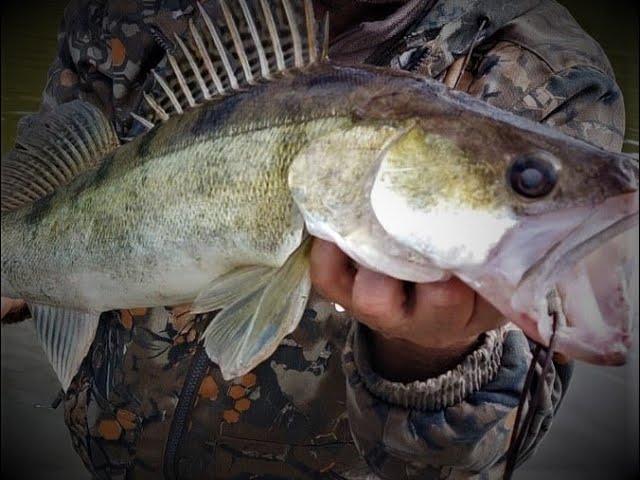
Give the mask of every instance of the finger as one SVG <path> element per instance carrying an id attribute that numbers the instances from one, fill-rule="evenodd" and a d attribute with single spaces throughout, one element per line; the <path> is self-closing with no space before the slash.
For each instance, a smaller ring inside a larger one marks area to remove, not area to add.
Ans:
<path id="1" fill-rule="evenodd" d="M 5 315 L 10 311 L 11 307 L 11 300 L 7 298 L 3 297 L 1 297 L 0 302 L 1 300 L 0 309 L 0 318 L 4 318 Z"/>
<path id="2" fill-rule="evenodd" d="M 27 304 L 23 301 L 25 300 L 2 297 L 0 299 L 0 319 L 5 317 L 8 313 L 19 310 Z"/>
<path id="3" fill-rule="evenodd" d="M 473 313 L 474 308 L 475 292 L 458 279 L 454 277 L 446 281 L 417 284 L 415 288 L 415 295 L 414 306 L 410 314 L 412 322 L 419 323 L 424 322 L 432 326 L 429 330 L 442 339 L 449 338 L 465 339 L 473 335 L 464 330 Z M 433 342 L 437 343 L 438 339 L 434 337 Z"/>
<path id="4" fill-rule="evenodd" d="M 471 310 L 473 304 L 475 292 L 455 276 L 448 280 L 444 281 L 416 284 L 416 309 L 423 307 L 428 307 L 446 310 L 457 309 L 468 310 L 469 315 L 465 318 L 470 318 Z"/>
<path id="5" fill-rule="evenodd" d="M 375 272 L 364 267 L 359 267 L 354 282 L 353 287 L 351 311 L 356 318 L 374 329 L 391 335 L 404 323 L 406 318 L 404 305 L 407 297 L 404 292 L 403 282 L 380 273 Z"/>
<path id="6" fill-rule="evenodd" d="M 473 313 L 467 325 L 466 330 L 470 333 L 478 335 L 497 328 L 507 323 L 508 321 L 504 315 L 491 304 L 482 297 L 476 293 L 475 305 Z"/>
<path id="7" fill-rule="evenodd" d="M 318 292 L 324 297 L 330 301 L 338 303 L 346 309 L 351 309 L 351 301 L 355 272 L 351 264 L 349 257 L 342 252 L 337 246 L 330 242 L 315 238 L 312 247 L 310 257 L 310 274 L 312 283 Z"/>

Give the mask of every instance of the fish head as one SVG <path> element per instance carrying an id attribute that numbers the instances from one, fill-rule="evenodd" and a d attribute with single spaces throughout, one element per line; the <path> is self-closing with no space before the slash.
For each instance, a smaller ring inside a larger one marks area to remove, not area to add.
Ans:
<path id="1" fill-rule="evenodd" d="M 637 251 L 632 238 L 637 235 L 638 211 L 638 162 L 628 155 L 606 151 L 553 129 L 469 100 L 470 104 L 433 111 L 417 103 L 404 106 L 415 114 L 405 122 L 406 130 L 382 153 L 371 192 L 371 202 L 378 221 L 392 237 L 465 281 L 533 339 L 548 345 L 553 328 L 553 310 L 550 306 L 550 292 L 560 293 L 563 320 L 557 329 L 557 349 L 571 357 L 599 364 L 622 364 L 630 343 L 631 318 L 638 314 L 632 290 L 637 281 Z"/>

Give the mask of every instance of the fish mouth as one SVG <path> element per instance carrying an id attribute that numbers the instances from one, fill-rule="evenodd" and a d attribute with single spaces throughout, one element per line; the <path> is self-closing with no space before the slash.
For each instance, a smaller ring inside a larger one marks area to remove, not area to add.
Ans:
<path id="1" fill-rule="evenodd" d="M 615 365 L 624 363 L 631 339 L 630 332 L 632 322 L 637 313 L 637 294 L 632 294 L 630 290 L 637 287 L 638 259 L 636 247 L 638 238 L 631 240 L 630 232 L 637 236 L 638 217 L 638 193 L 634 192 L 610 198 L 591 211 L 560 240 L 551 246 L 522 276 L 512 300 L 512 307 L 537 320 L 537 334 L 547 342 L 551 335 L 550 306 L 547 299 L 549 292 L 556 290 L 560 295 L 562 315 L 565 320 L 559 327 L 558 349 L 572 357 L 592 363 Z"/>
<path id="2" fill-rule="evenodd" d="M 567 270 L 574 266 L 591 253 L 613 238 L 638 225 L 638 193 L 617 196 L 604 203 L 602 207 L 587 217 L 564 238 L 551 247 L 540 260 L 533 265 L 524 273 L 520 282 L 520 288 L 538 283 L 542 279 L 546 280 L 546 283 L 557 278 Z"/>

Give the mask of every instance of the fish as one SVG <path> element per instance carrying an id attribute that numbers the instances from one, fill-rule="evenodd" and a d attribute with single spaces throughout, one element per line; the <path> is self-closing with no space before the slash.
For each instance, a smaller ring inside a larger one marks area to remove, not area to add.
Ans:
<path id="1" fill-rule="evenodd" d="M 629 285 L 638 259 L 626 238 L 638 225 L 638 163 L 632 157 L 603 149 L 502 110 L 422 76 L 384 68 L 337 64 L 327 57 L 328 19 L 316 20 L 311 2 L 280 0 L 219 0 L 209 13 L 201 4 L 184 37 L 162 38 L 168 54 L 153 72 L 128 135 L 119 136 L 100 108 L 82 100 L 73 100 L 37 117 L 20 131 L 15 147 L 2 161 L 1 296 L 27 300 L 37 334 L 64 390 L 68 388 L 92 342 L 103 311 L 190 303 L 192 313 L 218 312 L 200 338 L 209 357 L 219 366 L 225 379 L 241 376 L 269 357 L 301 320 L 311 289 L 308 257 L 313 236 L 334 242 L 358 264 L 408 282 L 437 282 L 456 275 L 533 339 L 547 345 L 555 334 L 559 353 L 599 364 L 621 364 L 627 351 L 634 308 Z M 563 310 L 562 323 L 553 314 L 551 292 L 555 292 Z"/>

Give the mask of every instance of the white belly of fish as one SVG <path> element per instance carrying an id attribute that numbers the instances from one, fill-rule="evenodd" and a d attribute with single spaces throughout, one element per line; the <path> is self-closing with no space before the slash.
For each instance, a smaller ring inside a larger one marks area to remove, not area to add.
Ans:
<path id="1" fill-rule="evenodd" d="M 211 282 L 220 276 L 232 270 L 233 266 L 222 254 L 213 254 L 207 261 L 198 260 L 190 256 L 177 254 L 174 263 L 167 265 L 160 264 L 148 271 L 140 271 L 138 275 L 133 276 L 117 277 L 110 273 L 98 272 L 83 272 L 71 273 L 67 278 L 69 293 L 73 292 L 73 298 L 66 298 L 65 292 L 60 292 L 61 303 L 68 305 L 78 304 L 95 311 L 105 311 L 124 308 L 167 306 L 189 303 Z"/>

